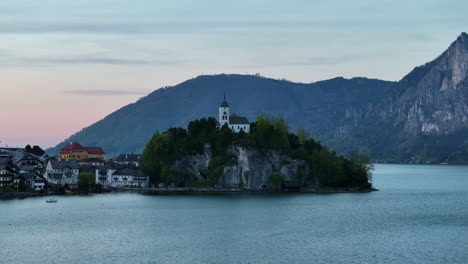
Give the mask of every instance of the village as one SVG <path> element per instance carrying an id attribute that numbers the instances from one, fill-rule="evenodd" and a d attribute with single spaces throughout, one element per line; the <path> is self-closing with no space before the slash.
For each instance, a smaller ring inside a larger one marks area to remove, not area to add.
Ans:
<path id="1" fill-rule="evenodd" d="M 77 142 L 71 142 L 61 149 L 60 153 L 50 158 L 47 154 L 39 155 L 28 152 L 26 148 L 0 148 L 0 197 L 18 197 L 22 195 L 38 195 L 72 193 L 77 191 L 79 182 L 79 175 L 83 173 L 93 174 L 94 179 L 93 184 L 99 186 L 99 190 L 110 190 L 120 188 L 142 188 L 149 187 L 149 178 L 138 168 L 141 155 L 132 153 L 126 154 L 121 154 L 112 158 L 106 158 L 106 152 L 100 147 L 90 147 L 84 146 Z"/>
<path id="2" fill-rule="evenodd" d="M 68 142 L 57 155 L 50 157 L 43 151 L 34 153 L 29 145 L 24 148 L 0 148 L 0 197 L 18 197 L 30 195 L 35 195 L 80 193 L 79 187 L 80 181 L 80 175 L 92 175 L 91 183 L 87 177 L 87 185 L 94 185 L 93 191 L 98 192 L 129 188 L 151 188 L 149 178 L 139 167 L 142 154 L 127 153 L 108 158 L 103 148 L 98 146 L 84 146 L 78 142 Z M 242 132 L 250 133 L 250 124 L 247 118 L 230 113 L 230 108 L 225 95 L 218 109 L 218 115 L 217 128 L 220 129 L 224 126 L 229 127 L 234 133 Z M 161 183 L 158 187 L 165 187 Z M 90 191 L 86 187 L 86 192 Z"/>

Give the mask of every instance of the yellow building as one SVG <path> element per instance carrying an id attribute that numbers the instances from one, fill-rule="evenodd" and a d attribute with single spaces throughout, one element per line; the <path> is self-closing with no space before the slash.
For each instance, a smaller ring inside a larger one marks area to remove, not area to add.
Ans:
<path id="1" fill-rule="evenodd" d="M 71 143 L 63 148 L 62 149 L 60 153 L 60 158 L 62 159 L 79 160 L 89 158 L 97 158 L 103 160 L 105 159 L 105 154 L 104 150 L 100 147 L 85 147 L 80 144 L 76 142 L 71 142 Z"/>

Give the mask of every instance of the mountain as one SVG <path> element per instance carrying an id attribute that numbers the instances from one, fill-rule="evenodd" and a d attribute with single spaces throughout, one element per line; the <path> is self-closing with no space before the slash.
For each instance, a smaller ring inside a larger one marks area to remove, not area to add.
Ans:
<path id="1" fill-rule="evenodd" d="M 417 67 L 390 89 L 379 100 L 359 109 L 350 108 L 343 124 L 326 136 L 327 142 L 341 152 L 348 152 L 359 146 L 361 151 L 369 153 L 374 160 L 393 162 L 468 163 L 468 37 L 467 33 L 462 33 L 441 55 L 434 60 L 421 66 Z"/>
<path id="2" fill-rule="evenodd" d="M 291 126 L 292 131 L 301 128 L 307 129 L 314 138 L 321 139 L 330 131 L 334 131 L 340 122 L 345 119 L 347 110 L 352 109 L 360 112 L 362 107 L 381 98 L 395 83 L 381 80 L 362 78 L 345 79 L 341 77 L 309 84 L 296 83 L 284 80 L 278 80 L 250 75 L 223 74 L 210 76 L 203 75 L 171 87 L 159 88 L 147 96 L 112 113 L 100 121 L 78 132 L 55 147 L 48 150 L 48 154 L 56 154 L 63 146 L 71 141 L 76 141 L 89 146 L 102 146 L 109 156 L 127 152 L 141 152 L 145 145 L 156 131 L 163 131 L 170 127 L 180 126 L 185 128 L 189 121 L 200 118 L 218 115 L 218 107 L 225 93 L 231 108 L 231 112 L 248 117 L 250 121 L 254 121 L 256 116 L 263 114 L 271 116 L 284 118 Z"/>

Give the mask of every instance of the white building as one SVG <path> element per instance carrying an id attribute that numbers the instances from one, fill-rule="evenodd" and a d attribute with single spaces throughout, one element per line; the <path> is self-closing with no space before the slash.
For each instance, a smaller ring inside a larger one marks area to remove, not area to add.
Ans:
<path id="1" fill-rule="evenodd" d="M 235 132 L 238 133 L 243 130 L 246 133 L 250 133 L 250 124 L 247 118 L 246 117 L 242 117 L 235 115 L 230 115 L 230 109 L 225 97 L 224 97 L 222 102 L 220 106 L 219 107 L 219 119 L 218 123 L 219 128 L 223 127 L 226 123 L 230 129 Z"/>
<path id="2" fill-rule="evenodd" d="M 62 160 L 50 159 L 48 162 L 45 170 L 44 177 L 49 184 L 64 186 L 66 184 L 73 188 L 77 186 L 79 170 L 78 163 L 74 160 Z"/>
<path id="3" fill-rule="evenodd" d="M 115 165 L 109 165 L 96 169 L 96 183 L 101 184 L 104 188 L 111 187 L 117 188 L 124 187 L 132 186 L 137 187 L 149 187 L 149 177 L 147 176 L 140 170 L 135 167 L 121 166 Z"/>
<path id="4" fill-rule="evenodd" d="M 133 165 L 137 167 L 139 166 L 140 161 L 142 154 L 136 154 L 130 153 L 132 154 L 121 154 L 116 158 L 114 162 L 118 164 L 127 165 Z"/>

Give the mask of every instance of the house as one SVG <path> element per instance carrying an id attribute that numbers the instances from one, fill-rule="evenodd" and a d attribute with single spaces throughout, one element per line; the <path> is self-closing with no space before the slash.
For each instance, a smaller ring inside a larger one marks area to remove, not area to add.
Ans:
<path id="1" fill-rule="evenodd" d="M 54 185 L 58 185 L 62 187 L 67 185 L 73 188 L 77 186 L 79 170 L 79 167 L 76 160 L 58 160 L 53 158 L 48 161 L 45 170 L 44 177 L 49 184 Z"/>
<path id="2" fill-rule="evenodd" d="M 80 160 L 88 158 L 97 158 L 103 160 L 105 159 L 105 154 L 104 150 L 100 147 L 85 147 L 79 143 L 77 142 L 71 142 L 71 143 L 64 147 L 60 152 L 60 158 L 63 160 Z"/>
<path id="3" fill-rule="evenodd" d="M 125 186 L 144 187 L 148 187 L 149 185 L 149 177 L 145 175 L 142 171 L 136 168 L 126 167 L 127 168 L 122 168 L 116 171 L 112 174 L 112 185 L 119 186 Z"/>
<path id="4" fill-rule="evenodd" d="M 29 172 L 22 175 L 24 177 L 24 181 L 25 185 L 31 188 L 36 191 L 40 191 L 44 189 L 46 185 L 46 180 L 42 177 L 41 176 L 34 173 Z"/>
<path id="5" fill-rule="evenodd" d="M 22 191 L 30 188 L 37 191 L 44 189 L 46 185 L 45 179 L 41 177 L 43 164 L 42 160 L 36 156 L 32 154 L 19 151 L 15 151 L 15 153 L 11 153 L 7 156 L 3 155 L 0 156 L 0 188 L 8 186 Z"/>
<path id="6" fill-rule="evenodd" d="M 229 105 L 227 102 L 225 96 L 222 102 L 219 107 L 219 119 L 217 125 L 219 129 L 225 125 L 226 125 L 233 131 L 237 133 L 241 132 L 242 131 L 246 133 L 250 133 L 250 124 L 247 118 L 235 115 L 236 114 L 230 115 L 230 112 Z"/>
<path id="7" fill-rule="evenodd" d="M 111 187 L 116 188 L 129 186 L 140 187 L 149 187 L 149 177 L 144 174 L 141 170 L 133 166 L 116 164 L 111 164 L 96 169 L 95 173 L 96 177 L 96 183 L 101 185 L 105 188 Z"/>
<path id="8" fill-rule="evenodd" d="M 142 154 L 135 154 L 131 153 L 133 154 L 121 154 L 116 158 L 114 162 L 118 164 L 127 165 L 133 165 L 137 167 L 139 166 L 139 164 Z"/>
<path id="9" fill-rule="evenodd" d="M 94 158 L 86 158 L 78 160 L 77 163 L 80 166 L 103 166 L 105 163 L 105 161 L 101 159 L 93 157 Z"/>
<path id="10" fill-rule="evenodd" d="M 11 164 L 12 163 L 10 163 L 3 160 L 0 163 L 0 188 L 2 189 L 9 186 L 13 186 L 14 181 L 15 171 Z"/>
<path id="11" fill-rule="evenodd" d="M 39 169 L 42 169 L 44 166 L 44 162 L 38 157 L 30 153 L 25 152 L 20 158 L 15 161 L 16 166 L 21 167 L 31 167 Z"/>

